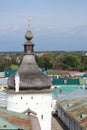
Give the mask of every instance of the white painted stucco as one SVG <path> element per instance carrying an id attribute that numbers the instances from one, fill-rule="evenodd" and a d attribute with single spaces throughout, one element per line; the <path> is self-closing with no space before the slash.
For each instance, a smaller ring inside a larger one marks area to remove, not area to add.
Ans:
<path id="1" fill-rule="evenodd" d="M 39 120 L 41 128 L 41 130 L 51 130 L 51 108 L 52 94 L 50 93 L 44 93 L 28 94 L 20 94 L 17 93 L 13 94 L 7 94 L 7 109 L 10 110 L 18 112 L 21 112 L 25 111 L 28 107 L 29 108 L 33 111 L 37 113 L 37 116 Z"/>
<path id="2" fill-rule="evenodd" d="M 19 92 L 19 88 L 20 78 L 18 71 L 17 70 L 15 77 L 15 92 Z"/>

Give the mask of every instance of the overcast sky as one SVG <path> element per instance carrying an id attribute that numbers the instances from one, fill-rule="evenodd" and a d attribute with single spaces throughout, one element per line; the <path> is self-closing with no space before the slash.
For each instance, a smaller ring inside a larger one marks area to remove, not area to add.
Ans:
<path id="1" fill-rule="evenodd" d="M 0 0 L 0 51 L 23 51 L 23 45 L 26 41 L 24 37 L 26 31 L 28 26 L 28 19 L 31 15 L 32 19 L 30 23 L 30 27 L 34 36 L 35 37 L 31 40 L 35 45 L 35 51 L 82 51 L 87 50 L 87 0 Z"/>

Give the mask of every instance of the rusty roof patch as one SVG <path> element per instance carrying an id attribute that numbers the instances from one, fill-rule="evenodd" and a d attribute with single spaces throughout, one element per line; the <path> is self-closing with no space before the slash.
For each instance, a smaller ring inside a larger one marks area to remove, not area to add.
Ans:
<path id="1" fill-rule="evenodd" d="M 7 129 L 4 127 L 8 125 L 4 122 L 7 122 L 8 122 L 9 126 L 11 126 L 11 125 L 15 127 L 13 128 L 18 128 L 26 130 L 32 130 L 31 127 L 31 122 L 29 118 L 29 116 L 19 113 L 11 111 L 6 110 L 4 109 L 0 109 L 0 118 L 1 118 L 3 123 L 5 123 L 3 125 L 3 129 Z M 0 126 L 1 128 L 1 123 Z"/>

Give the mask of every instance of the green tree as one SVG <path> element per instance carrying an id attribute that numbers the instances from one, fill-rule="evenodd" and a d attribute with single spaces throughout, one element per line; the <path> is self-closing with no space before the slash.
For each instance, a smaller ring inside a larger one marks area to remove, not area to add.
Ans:
<path id="1" fill-rule="evenodd" d="M 5 69 L 9 69 L 10 67 L 11 62 L 10 58 L 4 57 L 5 56 L 0 56 L 0 71 L 4 71 Z"/>
<path id="2" fill-rule="evenodd" d="M 36 60 L 39 67 L 42 67 L 46 69 L 47 71 L 47 69 L 51 69 L 52 67 L 51 58 L 51 54 L 46 53 L 41 56 L 36 56 Z"/>
<path id="3" fill-rule="evenodd" d="M 79 70 L 80 68 L 80 66 L 81 62 L 78 55 L 72 54 L 67 54 L 65 57 L 64 62 L 63 60 L 63 65 L 64 69 L 66 69 Z"/>

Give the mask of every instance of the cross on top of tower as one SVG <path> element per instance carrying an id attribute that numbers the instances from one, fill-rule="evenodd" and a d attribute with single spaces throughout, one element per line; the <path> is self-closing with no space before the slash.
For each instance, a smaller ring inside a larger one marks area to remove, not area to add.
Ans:
<path id="1" fill-rule="evenodd" d="M 28 20 L 28 30 L 30 30 L 30 25 L 31 17 L 29 17 Z"/>

